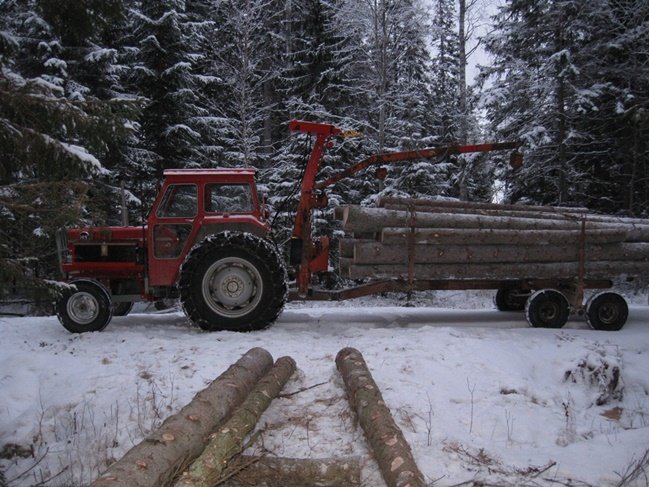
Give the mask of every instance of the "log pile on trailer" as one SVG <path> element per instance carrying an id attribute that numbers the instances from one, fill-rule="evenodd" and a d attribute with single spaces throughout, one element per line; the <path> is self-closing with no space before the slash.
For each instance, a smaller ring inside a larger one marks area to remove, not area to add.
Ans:
<path id="1" fill-rule="evenodd" d="M 544 287 L 577 288 L 577 296 L 568 296 L 575 310 L 580 311 L 583 288 L 609 288 L 612 280 L 626 278 L 645 278 L 649 276 L 649 220 L 596 215 L 582 208 L 542 207 L 395 198 L 383 198 L 376 209 L 351 205 L 336 212 L 348 237 L 340 241 L 340 272 L 343 277 L 354 279 L 402 279 L 413 283 L 419 281 L 454 281 L 454 289 L 487 288 L 514 288 L 529 292 Z M 541 281 L 558 284 L 542 286 Z"/>
<path id="2" fill-rule="evenodd" d="M 341 241 L 341 274 L 352 279 L 396 277 L 408 277 L 409 267 L 414 261 L 414 278 L 419 279 L 462 279 L 569 278 L 576 277 L 583 259 L 585 278 L 608 278 L 625 274 L 632 276 L 649 276 L 649 220 L 645 220 L 591 215 L 580 209 L 466 203 L 447 201 L 394 199 L 382 199 L 380 208 L 346 207 L 343 213 L 343 229 L 353 237 Z"/>

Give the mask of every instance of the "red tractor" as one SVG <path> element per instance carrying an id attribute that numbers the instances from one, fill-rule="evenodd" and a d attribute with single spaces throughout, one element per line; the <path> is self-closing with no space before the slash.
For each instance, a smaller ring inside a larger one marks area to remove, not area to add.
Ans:
<path id="1" fill-rule="evenodd" d="M 103 330 L 114 315 L 126 315 L 135 301 L 156 301 L 179 298 L 185 312 L 192 322 L 205 330 L 249 331 L 267 327 L 277 318 L 289 296 L 287 272 L 279 251 L 269 238 L 270 230 L 266 211 L 255 186 L 255 171 L 251 169 L 220 169 L 182 170 L 164 170 L 164 181 L 144 226 L 74 228 L 58 232 L 57 241 L 62 273 L 70 284 L 57 303 L 57 314 L 64 327 L 74 333 Z M 371 166 L 452 154 L 516 148 L 517 144 L 491 144 L 444 147 L 372 156 L 321 182 L 315 182 L 324 151 L 334 138 L 344 134 L 332 125 L 295 121 L 290 123 L 290 130 L 315 135 L 316 140 L 305 168 L 291 246 L 291 263 L 296 269 L 296 282 L 290 296 L 298 298 L 343 299 L 392 289 L 394 285 L 366 287 L 334 296 L 312 288 L 312 274 L 329 269 L 329 240 L 325 237 L 313 238 L 311 220 L 313 210 L 328 205 L 324 189 L 342 179 Z"/>

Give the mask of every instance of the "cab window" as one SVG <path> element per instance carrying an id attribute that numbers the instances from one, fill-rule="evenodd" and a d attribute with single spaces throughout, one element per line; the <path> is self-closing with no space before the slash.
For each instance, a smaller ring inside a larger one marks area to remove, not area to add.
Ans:
<path id="1" fill-rule="evenodd" d="M 166 190 L 156 214 L 159 217 L 163 218 L 194 217 L 197 213 L 197 189 L 196 185 L 190 184 L 179 184 L 177 185 L 170 185 Z"/>
<path id="2" fill-rule="evenodd" d="M 213 213 L 249 213 L 254 211 L 252 194 L 250 185 L 246 184 L 210 184 L 206 186 L 206 211 Z"/>

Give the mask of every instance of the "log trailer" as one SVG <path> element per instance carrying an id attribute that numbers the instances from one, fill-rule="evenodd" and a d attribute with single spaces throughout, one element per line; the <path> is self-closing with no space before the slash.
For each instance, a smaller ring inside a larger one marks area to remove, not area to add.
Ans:
<path id="1" fill-rule="evenodd" d="M 595 295 L 584 307 L 583 292 L 585 288 L 610 288 L 613 276 L 593 278 L 585 271 L 583 251 L 576 270 L 570 275 L 534 275 L 537 269 L 512 276 L 493 273 L 491 267 L 476 274 L 459 272 L 467 266 L 459 263 L 448 275 L 420 275 L 420 268 L 435 268 L 436 264 L 421 265 L 414 252 L 420 242 L 414 222 L 421 218 L 415 204 L 407 204 L 402 208 L 384 210 L 405 214 L 408 222 L 404 242 L 407 249 L 405 266 L 388 275 L 382 269 L 352 287 L 332 290 L 317 286 L 317 275 L 329 271 L 329 238 L 313 235 L 312 212 L 327 206 L 326 187 L 366 169 L 395 163 L 455 154 L 517 149 L 518 143 L 459 145 L 373 155 L 322 181 L 316 181 L 324 151 L 346 133 L 333 125 L 293 120 L 289 125 L 291 131 L 316 137 L 303 173 L 300 196 L 292 234 L 288 265 L 293 268 L 295 279 L 289 290 L 287 269 L 281 253 L 272 241 L 268 213 L 256 188 L 254 169 L 187 169 L 165 170 L 162 184 L 144 226 L 71 228 L 58 231 L 57 242 L 61 271 L 68 284 L 55 304 L 57 315 L 64 328 L 74 333 L 103 330 L 114 316 L 127 314 L 135 301 L 158 301 L 169 298 L 179 299 L 188 318 L 203 330 L 251 331 L 266 328 L 279 316 L 286 301 L 295 299 L 342 300 L 391 291 L 495 289 L 497 307 L 502 310 L 525 310 L 531 326 L 562 327 L 572 311 L 583 313 L 593 328 L 611 330 L 621 329 L 627 317 L 627 304 L 621 295 L 608 291 Z M 585 229 L 577 239 L 576 246 L 584 250 Z M 520 155 L 514 151 L 511 162 L 513 167 L 521 164 Z"/>

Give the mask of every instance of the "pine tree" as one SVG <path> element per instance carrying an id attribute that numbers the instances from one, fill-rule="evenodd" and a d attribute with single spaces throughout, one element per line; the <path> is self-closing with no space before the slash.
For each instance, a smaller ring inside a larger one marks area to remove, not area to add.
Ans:
<path id="1" fill-rule="evenodd" d="M 141 122 L 144 148 L 151 153 L 146 157 L 153 166 L 147 172 L 159 177 L 163 169 L 199 166 L 204 164 L 200 149 L 204 143 L 201 124 L 199 118 L 207 114 L 200 96 L 201 74 L 194 71 L 202 57 L 198 45 L 203 36 L 204 24 L 196 24 L 188 17 L 185 1 L 173 0 L 159 1 L 143 0 L 139 5 L 139 10 L 134 14 L 132 43 L 134 48 L 135 64 L 131 70 L 131 89 L 148 100 Z"/>
<path id="2" fill-rule="evenodd" d="M 226 0 L 219 3 L 213 15 L 218 27 L 213 40 L 214 49 L 212 70 L 219 75 L 218 89 L 220 93 L 217 111 L 219 134 L 224 147 L 222 163 L 228 166 L 252 165 L 256 167 L 264 165 L 261 156 L 272 142 L 267 121 L 271 116 L 271 109 L 276 100 L 272 94 L 278 67 L 276 46 L 278 41 L 274 27 L 283 11 L 268 0 L 248 0 L 244 2 Z"/>
<path id="3" fill-rule="evenodd" d="M 55 26 L 44 16 L 48 13 L 44 3 L 32 2 L 16 3 L 1 4 L 0 29 L 2 39 L 0 57 L 0 149 L 4 155 L 3 168 L 0 174 L 0 212 L 3 216 L 0 243 L 1 278 L 0 295 L 18 293 L 24 296 L 36 288 L 43 289 L 42 277 L 52 277 L 56 270 L 54 235 L 58 227 L 77 221 L 84 209 L 85 195 L 90 185 L 81 178 L 108 173 L 100 160 L 107 154 L 111 143 L 124 137 L 128 131 L 123 125 L 130 106 L 120 101 L 102 101 L 88 94 L 79 95 L 72 88 L 75 84 L 65 57 L 67 49 Z"/>
<path id="4" fill-rule="evenodd" d="M 579 88 L 577 92 L 574 125 L 583 137 L 579 140 L 580 154 L 576 166 L 587 178 L 581 198 L 585 205 L 606 212 L 622 211 L 631 214 L 649 214 L 649 191 L 646 182 L 649 175 L 649 157 L 647 144 L 649 125 L 649 113 L 646 108 L 649 101 L 649 69 L 645 61 L 644 47 L 649 41 L 649 32 L 645 20 L 649 14 L 649 5 L 640 1 L 610 2 L 599 0 L 583 5 L 576 26 L 580 40 L 580 47 L 574 55 L 579 66 Z"/>
<path id="5" fill-rule="evenodd" d="M 496 139 L 522 139 L 528 148 L 525 165 L 512 180 L 508 196 L 512 201 L 527 200 L 545 204 L 560 204 L 575 203 L 581 182 L 580 174 L 573 170 L 576 154 L 573 149 L 575 137 L 568 124 L 575 94 L 574 80 L 579 68 L 573 62 L 576 48 L 574 26 L 578 11 L 574 2 L 525 0 L 510 2 L 504 6 L 496 17 L 496 33 L 489 38 L 486 47 L 495 58 L 494 65 L 483 72 L 483 76 L 490 76 L 491 87 L 485 91 L 484 102 Z"/>

